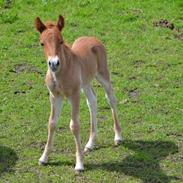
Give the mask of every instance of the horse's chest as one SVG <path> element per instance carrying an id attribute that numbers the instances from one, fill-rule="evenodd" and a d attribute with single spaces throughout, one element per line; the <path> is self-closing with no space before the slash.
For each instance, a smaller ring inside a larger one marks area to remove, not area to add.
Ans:
<path id="1" fill-rule="evenodd" d="M 56 80 L 52 80 L 47 82 L 46 83 L 48 88 L 50 92 L 54 95 L 58 96 L 59 95 L 63 95 L 63 88 L 60 82 Z"/>
<path id="2" fill-rule="evenodd" d="M 68 84 L 65 84 L 65 85 L 60 82 L 56 81 L 51 81 L 53 82 L 47 82 L 47 86 L 49 90 L 52 94 L 52 95 L 56 96 L 69 97 L 72 93 L 73 90 L 72 89 Z"/>

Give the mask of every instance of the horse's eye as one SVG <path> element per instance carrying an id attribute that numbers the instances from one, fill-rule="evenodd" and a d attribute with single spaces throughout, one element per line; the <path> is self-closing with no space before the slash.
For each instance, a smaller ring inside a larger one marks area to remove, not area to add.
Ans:
<path id="1" fill-rule="evenodd" d="M 63 44 L 65 42 L 62 40 L 61 39 L 60 44 Z"/>
<path id="2" fill-rule="evenodd" d="M 43 45 L 44 47 L 44 43 L 40 43 L 42 47 Z"/>

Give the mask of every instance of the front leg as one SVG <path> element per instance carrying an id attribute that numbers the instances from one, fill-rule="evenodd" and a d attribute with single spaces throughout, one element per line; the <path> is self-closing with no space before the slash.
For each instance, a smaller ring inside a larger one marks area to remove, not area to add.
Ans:
<path id="1" fill-rule="evenodd" d="M 61 107 L 62 101 L 61 97 L 57 97 L 52 95 L 51 93 L 50 95 L 51 111 L 49 119 L 48 128 L 48 137 L 46 145 L 43 153 L 40 159 L 39 160 L 39 164 L 41 165 L 46 164 L 48 160 L 48 156 L 50 153 L 52 148 L 53 142 L 53 137 L 57 121 L 58 121 L 60 111 Z"/>
<path id="2" fill-rule="evenodd" d="M 75 94 L 70 97 L 71 104 L 72 108 L 72 112 L 71 116 L 72 116 L 70 124 L 70 128 L 74 136 L 75 141 L 76 145 L 76 164 L 75 169 L 76 171 L 80 171 L 84 170 L 83 163 L 83 152 L 81 147 L 80 130 L 80 126 L 78 117 L 79 115 L 79 109 L 80 95 L 80 91 L 76 91 Z"/>

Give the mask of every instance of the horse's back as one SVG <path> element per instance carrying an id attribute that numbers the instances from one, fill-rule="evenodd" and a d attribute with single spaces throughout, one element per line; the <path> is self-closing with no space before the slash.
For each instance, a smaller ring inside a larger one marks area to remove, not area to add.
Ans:
<path id="1" fill-rule="evenodd" d="M 76 53 L 82 57 L 88 57 L 92 55 L 90 54 L 96 54 L 94 50 L 93 49 L 93 48 L 98 47 L 100 48 L 102 54 L 106 54 L 105 51 L 105 49 L 101 41 L 94 37 L 81 37 L 76 40 L 75 41 L 72 46 L 72 50 Z"/>
<path id="2" fill-rule="evenodd" d="M 77 51 L 86 48 L 84 49 L 88 48 L 89 49 L 94 46 L 103 46 L 101 42 L 101 41 L 94 37 L 90 37 L 85 36 L 81 37 L 75 40 L 72 46 L 72 49 Z"/>
<path id="3" fill-rule="evenodd" d="M 106 51 L 101 41 L 94 37 L 80 37 L 74 42 L 72 46 L 72 50 L 81 58 L 81 62 L 84 74 L 84 77 L 93 79 L 92 78 L 99 72 L 104 72 L 101 70 L 106 69 L 107 65 L 106 58 Z M 89 76 L 86 76 L 87 75 Z"/>

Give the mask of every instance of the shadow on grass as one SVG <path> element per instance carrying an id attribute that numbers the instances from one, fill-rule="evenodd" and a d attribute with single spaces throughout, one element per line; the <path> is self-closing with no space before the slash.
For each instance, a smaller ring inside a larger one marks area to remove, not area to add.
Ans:
<path id="1" fill-rule="evenodd" d="M 0 177 L 1 175 L 1 174 L 7 172 L 11 172 L 13 167 L 14 167 L 15 164 L 18 159 L 17 155 L 14 150 L 13 150 L 10 148 L 6 146 L 1 146 L 0 144 Z"/>
<path id="2" fill-rule="evenodd" d="M 91 170 L 92 169 L 101 169 L 109 171 L 115 171 L 120 173 L 140 179 L 145 183 L 169 183 L 173 178 L 173 180 L 177 180 L 180 178 L 172 176 L 167 176 L 160 167 L 160 161 L 161 161 L 166 158 L 169 154 L 174 154 L 178 152 L 178 148 L 173 142 L 165 141 L 134 141 L 126 140 L 128 141 L 124 141 L 122 145 L 129 149 L 134 151 L 134 154 L 126 157 L 120 162 L 120 161 L 111 162 L 99 164 L 90 164 L 86 165 L 87 169 Z"/>
<path id="3" fill-rule="evenodd" d="M 46 163 L 45 166 L 69 166 L 73 165 L 73 163 L 68 161 L 59 161 L 55 162 L 55 161 L 52 162 L 53 161 Z"/>

